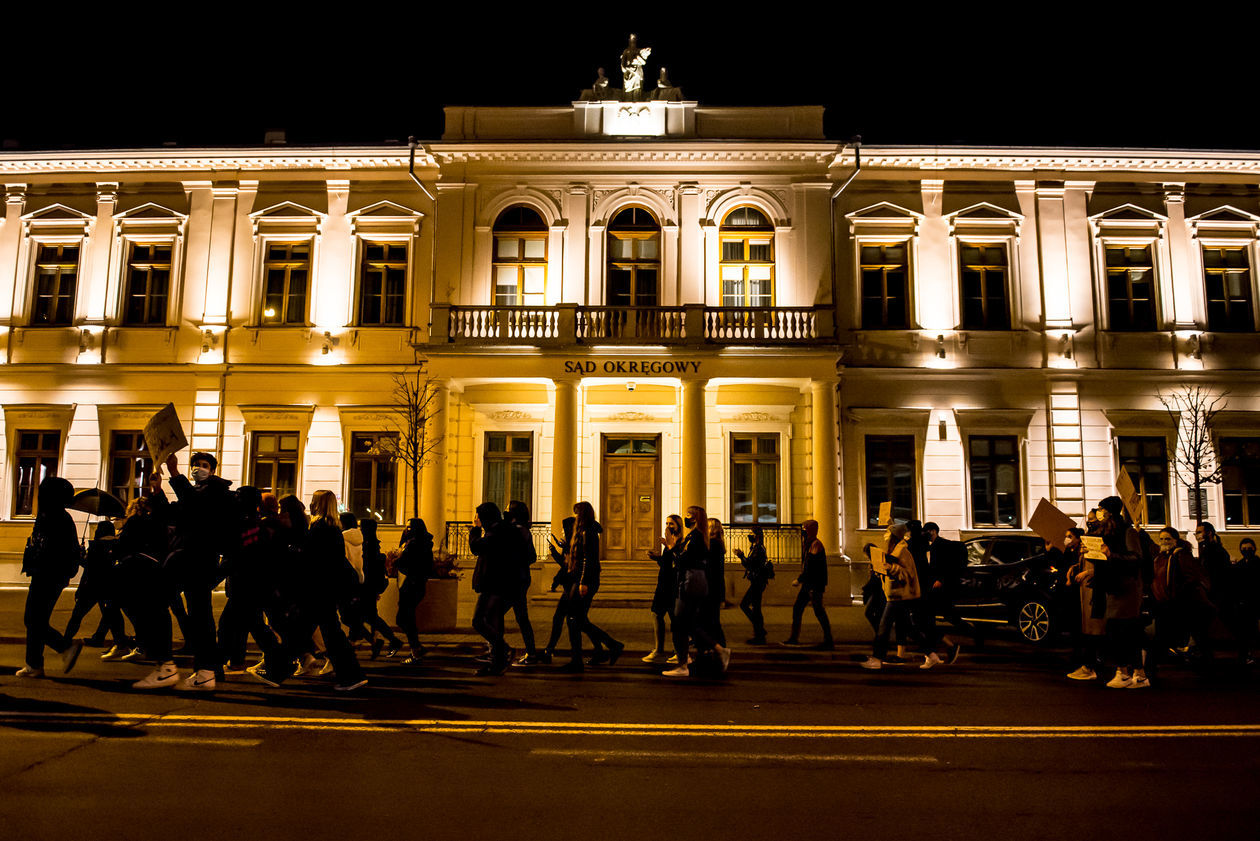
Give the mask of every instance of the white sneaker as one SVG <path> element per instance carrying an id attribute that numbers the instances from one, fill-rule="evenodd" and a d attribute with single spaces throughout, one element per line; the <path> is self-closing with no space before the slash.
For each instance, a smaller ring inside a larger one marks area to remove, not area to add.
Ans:
<path id="1" fill-rule="evenodd" d="M 943 663 L 943 660 L 934 652 L 930 652 L 924 659 L 924 663 L 919 667 L 920 669 L 927 670 Z"/>
<path id="2" fill-rule="evenodd" d="M 213 691 L 216 687 L 216 680 L 214 670 L 198 670 L 180 682 L 176 688 L 181 691 Z"/>
<path id="3" fill-rule="evenodd" d="M 121 660 L 124 655 L 128 653 L 128 649 L 116 644 L 100 655 L 101 661 L 116 661 Z"/>
<path id="4" fill-rule="evenodd" d="M 1107 688 L 1129 688 L 1133 681 L 1132 676 L 1125 676 L 1118 669 L 1112 679 L 1105 684 Z"/>
<path id="5" fill-rule="evenodd" d="M 678 660 L 677 654 L 671 654 L 665 661 L 666 664 L 677 665 L 679 661 Z"/>
<path id="6" fill-rule="evenodd" d="M 663 662 L 666 658 L 663 652 L 654 649 L 641 659 L 641 662 L 648 663 L 652 663 Z"/>
<path id="7" fill-rule="evenodd" d="M 26 665 L 16 672 L 15 676 L 25 678 L 41 678 L 45 676 L 44 670 L 41 668 Z"/>
<path id="8" fill-rule="evenodd" d="M 1126 688 L 1150 688 L 1151 686 L 1150 682 L 1143 671 L 1135 671 L 1131 681 Z"/>
<path id="9" fill-rule="evenodd" d="M 672 669 L 661 672 L 662 676 L 671 677 L 689 677 L 690 673 L 688 665 L 679 665 Z"/>
<path id="10" fill-rule="evenodd" d="M 872 656 L 869 656 L 860 664 L 862 668 L 870 670 L 877 670 L 882 669 L 883 665 L 881 660 Z"/>
<path id="11" fill-rule="evenodd" d="M 1070 679 L 1083 681 L 1096 679 L 1096 672 L 1091 668 L 1082 664 L 1076 669 L 1065 676 Z"/>
<path id="12" fill-rule="evenodd" d="M 152 672 L 144 678 L 132 684 L 132 688 L 141 690 L 165 688 L 173 686 L 179 681 L 179 674 L 174 662 L 168 662 L 160 665 Z"/>
<path id="13" fill-rule="evenodd" d="M 722 667 L 723 672 L 727 672 L 731 658 L 731 651 L 728 647 L 718 646 L 717 651 Z"/>

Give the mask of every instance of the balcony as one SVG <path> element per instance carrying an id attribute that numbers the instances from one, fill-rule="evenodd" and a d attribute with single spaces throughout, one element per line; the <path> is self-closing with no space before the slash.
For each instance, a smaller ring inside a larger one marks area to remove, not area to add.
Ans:
<path id="1" fill-rule="evenodd" d="M 430 345 L 521 345 L 551 347 L 578 345 L 694 345 L 803 346 L 834 344 L 835 340 L 834 311 L 832 307 L 779 307 L 751 308 L 690 305 L 675 307 L 619 307 L 561 304 L 551 307 L 499 306 L 464 306 L 434 304 Z"/>

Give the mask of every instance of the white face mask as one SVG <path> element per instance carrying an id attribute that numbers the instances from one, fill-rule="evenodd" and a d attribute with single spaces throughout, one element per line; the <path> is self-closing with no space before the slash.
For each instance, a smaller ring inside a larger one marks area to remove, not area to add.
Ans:
<path id="1" fill-rule="evenodd" d="M 211 474 L 211 470 L 200 467 L 192 469 L 192 474 L 194 481 L 199 483 L 207 480 Z"/>

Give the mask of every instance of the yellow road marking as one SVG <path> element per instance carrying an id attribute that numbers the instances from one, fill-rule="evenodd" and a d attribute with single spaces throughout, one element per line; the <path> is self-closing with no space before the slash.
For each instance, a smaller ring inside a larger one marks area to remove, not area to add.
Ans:
<path id="1" fill-rule="evenodd" d="M 664 751 L 535 749 L 530 751 L 531 755 L 595 760 L 618 759 L 661 759 L 726 763 L 745 762 L 892 763 L 939 763 L 936 756 L 918 755 L 836 754 L 808 754 Z"/>

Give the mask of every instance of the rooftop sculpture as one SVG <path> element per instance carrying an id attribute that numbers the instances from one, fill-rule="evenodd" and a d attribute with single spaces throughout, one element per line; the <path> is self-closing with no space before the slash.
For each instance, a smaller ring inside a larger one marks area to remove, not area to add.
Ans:
<path id="1" fill-rule="evenodd" d="M 646 62 L 653 48 L 639 46 L 636 34 L 630 34 L 628 44 L 619 57 L 619 65 L 624 86 L 620 89 L 612 87 L 603 67 L 598 68 L 597 77 L 592 86 L 581 93 L 580 99 L 584 101 L 606 101 L 635 102 L 652 100 L 677 102 L 683 99 L 681 89 L 674 86 L 668 78 L 665 68 L 661 67 L 656 87 L 645 91 L 644 83 Z"/>

